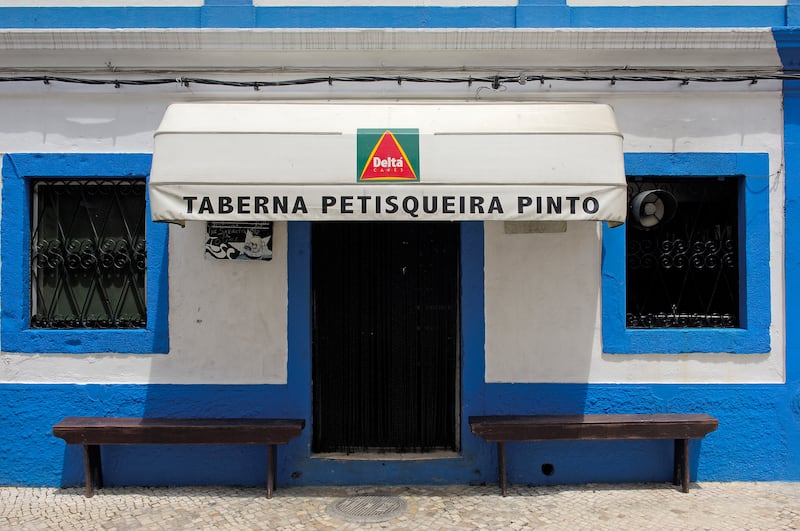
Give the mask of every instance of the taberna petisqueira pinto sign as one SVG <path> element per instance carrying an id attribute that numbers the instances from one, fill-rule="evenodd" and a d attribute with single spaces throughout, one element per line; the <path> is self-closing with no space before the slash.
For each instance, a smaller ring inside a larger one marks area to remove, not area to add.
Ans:
<path id="1" fill-rule="evenodd" d="M 581 190 L 543 190 L 540 186 L 526 194 L 525 186 L 503 187 L 475 187 L 469 190 L 460 189 L 455 193 L 447 187 L 428 187 L 419 191 L 405 187 L 364 187 L 338 186 L 339 190 L 317 186 L 287 187 L 282 191 L 272 186 L 262 194 L 231 195 L 195 186 L 191 192 L 181 196 L 174 204 L 181 206 L 180 218 L 188 220 L 367 220 L 442 220 L 583 220 L 598 219 L 598 214 L 613 197 L 606 189 L 585 187 Z"/>

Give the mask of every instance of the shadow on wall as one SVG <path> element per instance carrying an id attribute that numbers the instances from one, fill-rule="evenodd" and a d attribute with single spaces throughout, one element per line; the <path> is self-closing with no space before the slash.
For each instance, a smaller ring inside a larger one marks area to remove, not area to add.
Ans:
<path id="1" fill-rule="evenodd" d="M 481 414 L 579 415 L 584 414 L 686 412 L 686 404 L 671 404 L 669 386 L 589 384 L 593 363 L 601 361 L 599 329 L 601 241 L 599 227 L 593 224 L 570 223 L 566 233 L 546 234 L 505 234 L 501 224 L 487 224 L 486 267 L 486 380 Z M 600 482 L 672 481 L 673 440 L 647 440 L 643 441 L 564 441 L 507 443 L 507 466 L 509 482 L 527 484 L 562 484 Z M 490 468 L 483 475 L 492 482 L 497 452 L 490 448 L 483 463 Z M 690 453 L 694 478 L 698 467 L 700 441 L 692 441 Z"/>
<path id="2" fill-rule="evenodd" d="M 165 357 L 152 359 L 150 382 L 190 381 L 251 382 L 277 381 L 272 384 L 151 384 L 144 387 L 142 415 L 146 417 L 306 418 L 308 389 L 288 380 L 287 372 L 297 380 L 305 373 L 302 348 L 289 368 L 285 348 L 287 328 L 286 303 L 286 253 L 288 248 L 286 224 L 275 224 L 273 237 L 274 260 L 217 260 L 203 256 L 206 237 L 205 223 L 193 222 L 183 228 L 171 227 L 170 279 L 174 279 L 170 286 L 170 316 L 171 352 Z M 126 484 L 149 485 L 194 485 L 213 484 L 259 486 L 266 484 L 267 447 L 263 445 L 160 445 L 151 447 L 108 446 L 104 448 L 105 472 L 111 484 L 118 479 Z M 293 440 L 290 445 L 278 447 L 280 484 L 286 485 L 290 471 L 285 463 L 297 461 L 304 451 L 302 440 Z"/>
<path id="3" fill-rule="evenodd" d="M 310 269 L 310 223 L 291 223 L 288 233 L 289 276 L 288 333 L 291 355 L 288 360 L 288 377 L 285 384 L 242 385 L 193 385 L 151 384 L 147 386 L 115 386 L 109 389 L 109 396 L 115 392 L 131 393 L 133 402 L 107 409 L 103 414 L 123 416 L 171 417 L 271 417 L 304 418 L 307 425 L 301 437 L 278 449 L 278 482 L 280 486 L 307 484 L 349 484 L 466 483 L 476 467 L 454 458 L 422 461 L 396 460 L 392 459 L 361 461 L 311 458 L 310 445 L 311 438 Z M 248 304 L 242 297 L 259 298 L 259 291 L 235 284 L 243 281 L 241 264 L 207 264 L 199 261 L 203 269 L 212 268 L 226 272 L 230 290 L 226 297 L 239 300 L 213 327 L 212 320 L 205 320 L 214 308 L 220 287 L 211 282 L 203 282 L 203 289 L 197 289 L 197 275 L 191 293 L 171 294 L 171 300 L 179 299 L 185 306 L 170 308 L 172 350 L 168 358 L 153 360 L 150 378 L 156 382 L 181 370 L 173 364 L 178 358 L 190 360 L 186 345 L 200 341 L 197 349 L 210 350 L 209 342 L 220 341 L 214 363 L 197 363 L 207 371 L 243 356 L 268 352 L 259 322 L 263 313 L 244 311 Z M 266 470 L 266 449 L 262 446 L 160 446 L 144 447 L 106 446 L 102 450 L 106 484 L 146 485 L 199 484 L 264 485 Z M 482 272 L 482 259 L 467 265 L 468 293 L 480 293 L 479 302 L 468 302 L 466 333 L 471 336 L 465 349 L 467 381 L 465 393 L 472 396 L 482 389 L 473 376 L 483 374 Z M 175 338 L 175 330 L 192 326 L 175 324 L 175 319 L 193 320 L 198 305 L 211 309 L 203 313 L 203 327 L 212 328 L 216 338 Z M 82 480 L 79 467 L 80 455 L 68 448 L 63 484 L 79 484 Z M 464 246 L 468 253 L 482 253 L 482 226 L 475 222 L 465 229 Z M 241 315 L 247 322 L 247 336 L 225 324 Z M 475 440 L 464 441 L 464 455 L 474 455 Z M 240 352 L 224 341 L 232 335 L 237 336 L 235 344 L 251 353 Z M 180 232 L 181 236 L 197 237 L 198 232 L 188 227 Z M 187 258 L 173 253 L 170 268 Z M 253 266 L 264 272 L 263 264 L 245 264 L 246 268 Z M 185 274 L 185 263 L 176 269 Z M 96 407 L 89 414 L 100 414 Z M 202 261 L 200 256 L 189 260 Z"/>
<path id="4" fill-rule="evenodd" d="M 775 430 L 775 417 L 762 413 L 784 403 L 785 386 L 757 386 L 603 385 L 583 383 L 485 383 L 483 312 L 482 299 L 465 306 L 465 338 L 462 374 L 462 452 L 459 458 L 410 464 L 389 461 L 347 462 L 310 458 L 310 353 L 306 331 L 295 327 L 309 327 L 308 304 L 292 304 L 309 298 L 308 286 L 290 278 L 289 335 L 293 355 L 289 360 L 287 385 L 121 385 L 41 386 L 37 397 L 30 397 L 30 386 L 22 386 L 16 396 L 11 388 L 4 389 L 3 425 L 11 426 L 9 433 L 34 433 L 42 453 L 30 452 L 31 439 L 7 441 L 15 472 L 6 468 L 7 478 L 27 477 L 32 484 L 50 484 L 59 477 L 63 486 L 83 484 L 81 448 L 66 447 L 49 433 L 53 424 L 65 415 L 275 417 L 307 418 L 303 437 L 279 449 L 279 486 L 336 484 L 497 483 L 496 448 L 469 434 L 468 415 L 615 413 L 705 412 L 720 418 L 720 430 L 691 445 L 692 479 L 749 480 L 786 478 L 793 471 L 776 467 L 776 456 L 787 455 L 787 440 L 777 437 L 752 439 Z M 672 441 L 581 442 L 513 443 L 508 446 L 509 479 L 512 483 L 553 484 L 634 481 L 669 481 L 671 477 Z M 262 447 L 133 446 L 103 448 L 106 483 L 133 485 L 218 484 L 262 486 L 265 480 L 266 452 Z M 289 257 L 291 270 L 302 270 L 307 259 L 306 230 L 299 223 L 288 237 L 297 239 Z M 465 268 L 465 290 L 482 294 L 484 261 L 477 260 Z M 471 253 L 484 248 L 482 229 L 464 240 Z M 592 357 L 585 348 L 578 368 L 587 376 Z M 546 368 L 548 361 L 541 350 L 530 349 L 531 355 Z M 576 336 L 570 345 L 590 345 L 588 336 Z M 40 459 L 55 452 L 62 458 Z"/>

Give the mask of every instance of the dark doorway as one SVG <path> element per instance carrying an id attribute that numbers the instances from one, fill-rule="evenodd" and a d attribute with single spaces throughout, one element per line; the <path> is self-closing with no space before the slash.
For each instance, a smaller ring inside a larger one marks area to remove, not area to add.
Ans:
<path id="1" fill-rule="evenodd" d="M 366 451 L 417 452 L 458 449 L 459 364 L 460 354 L 459 305 L 459 223 L 444 222 L 319 222 L 312 227 L 313 356 L 313 452 L 362 452 Z"/>

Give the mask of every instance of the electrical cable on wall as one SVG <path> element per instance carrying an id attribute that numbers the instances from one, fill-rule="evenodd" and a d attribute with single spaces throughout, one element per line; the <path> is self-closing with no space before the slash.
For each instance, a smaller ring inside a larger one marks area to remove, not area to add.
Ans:
<path id="1" fill-rule="evenodd" d="M 776 72 L 774 73 L 743 73 L 724 75 L 688 75 L 684 73 L 660 75 L 604 75 L 518 74 L 502 75 L 447 77 L 398 75 L 392 76 L 377 75 L 373 76 L 354 75 L 350 76 L 329 76 L 311 77 L 272 81 L 243 81 L 196 77 L 163 77 L 139 79 L 116 79 L 84 77 L 71 77 L 52 75 L 12 76 L 0 76 L 0 83 L 42 82 L 47 85 L 58 83 L 93 85 L 112 85 L 116 88 L 127 86 L 150 86 L 176 84 L 186 87 L 193 85 L 208 85 L 249 88 L 258 92 L 261 88 L 295 86 L 319 84 L 350 83 L 367 83 L 390 82 L 400 85 L 404 83 L 457 84 L 463 83 L 469 86 L 475 83 L 486 83 L 496 90 L 504 85 L 513 84 L 525 85 L 529 81 L 539 81 L 540 86 L 549 81 L 568 82 L 601 82 L 605 81 L 614 86 L 621 82 L 678 82 L 681 87 L 693 83 L 731 83 L 746 82 L 753 86 L 761 80 L 772 80 L 785 81 L 800 80 L 800 73 Z"/>

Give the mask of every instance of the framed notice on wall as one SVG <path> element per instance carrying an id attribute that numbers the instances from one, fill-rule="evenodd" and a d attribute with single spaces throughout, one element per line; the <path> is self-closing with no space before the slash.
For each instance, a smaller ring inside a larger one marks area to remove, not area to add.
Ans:
<path id="1" fill-rule="evenodd" d="M 272 247 L 273 227 L 272 222 L 218 222 L 208 221 L 207 226 L 207 235 L 205 247 L 205 257 L 211 259 L 234 260 L 272 260 Z"/>

